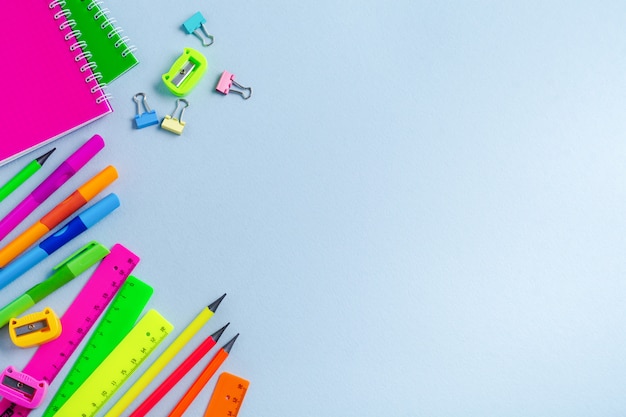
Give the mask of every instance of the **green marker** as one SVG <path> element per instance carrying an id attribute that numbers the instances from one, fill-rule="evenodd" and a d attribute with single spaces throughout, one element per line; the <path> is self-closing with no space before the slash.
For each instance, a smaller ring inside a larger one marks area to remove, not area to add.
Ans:
<path id="1" fill-rule="evenodd" d="M 16 317 L 79 275 L 110 253 L 109 249 L 97 242 L 90 242 L 61 263 L 53 268 L 54 274 L 44 281 L 34 286 L 0 310 L 0 328 L 6 325 L 11 319 Z"/>
<path id="2" fill-rule="evenodd" d="M 41 156 L 32 161 L 27 165 L 12 178 L 4 185 L 0 189 L 0 202 L 4 200 L 7 197 L 28 179 L 36 172 L 41 168 L 50 155 L 54 152 L 56 148 L 53 148 L 52 150 Z"/>

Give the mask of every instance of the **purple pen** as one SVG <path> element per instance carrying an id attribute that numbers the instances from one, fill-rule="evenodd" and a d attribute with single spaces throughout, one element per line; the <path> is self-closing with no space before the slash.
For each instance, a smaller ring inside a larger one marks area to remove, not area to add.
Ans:
<path id="1" fill-rule="evenodd" d="M 77 172 L 104 147 L 104 142 L 101 136 L 94 135 L 63 162 L 38 186 L 31 193 L 0 221 L 0 241 L 4 238 L 55 191 L 59 188 Z"/>

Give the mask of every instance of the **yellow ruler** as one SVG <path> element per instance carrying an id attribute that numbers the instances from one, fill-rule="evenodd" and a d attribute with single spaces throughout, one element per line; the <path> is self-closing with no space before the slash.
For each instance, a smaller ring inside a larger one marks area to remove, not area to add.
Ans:
<path id="1" fill-rule="evenodd" d="M 59 410 L 54 417 L 91 417 L 95 415 L 142 363 L 173 329 L 172 325 L 155 310 L 149 310 L 137 324 L 93 372 Z"/>

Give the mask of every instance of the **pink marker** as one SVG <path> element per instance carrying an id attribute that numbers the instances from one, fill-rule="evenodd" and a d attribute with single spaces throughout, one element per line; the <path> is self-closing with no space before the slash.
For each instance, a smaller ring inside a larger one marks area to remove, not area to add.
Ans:
<path id="1" fill-rule="evenodd" d="M 0 241 L 4 238 L 55 191 L 58 189 L 77 172 L 104 147 L 104 142 L 101 136 L 94 135 L 62 163 L 30 194 L 0 221 Z"/>

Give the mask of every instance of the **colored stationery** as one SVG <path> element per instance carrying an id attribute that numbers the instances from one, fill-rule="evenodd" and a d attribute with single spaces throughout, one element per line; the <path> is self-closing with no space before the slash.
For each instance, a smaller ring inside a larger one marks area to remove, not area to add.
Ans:
<path id="1" fill-rule="evenodd" d="M 80 33 L 73 29 L 74 24 L 66 15 L 60 5 L 62 0 L 12 1 L 3 3 L 0 15 L 0 36 L 3 40 L 2 51 L 7 66 L 17 68 L 3 85 L 2 92 L 4 98 L 0 103 L 0 112 L 5 120 L 10 121 L 10 128 L 0 142 L 0 165 L 5 163 L 48 143 L 113 111 L 97 75 L 93 69 L 94 65 L 87 61 L 88 52 L 86 43 L 81 42 Z M 29 106 L 15 105 L 26 100 Z"/>
<path id="2" fill-rule="evenodd" d="M 153 391 L 129 417 L 143 417 L 195 366 L 210 350 L 215 345 L 226 328 L 230 324 L 227 324 L 205 339 L 154 391 Z"/>
<path id="3" fill-rule="evenodd" d="M 0 221 L 0 240 L 4 239 L 8 234 L 52 194 L 68 180 L 104 147 L 104 140 L 98 135 L 94 135 L 61 164 L 38 186 L 20 203 L 8 214 Z"/>
<path id="4" fill-rule="evenodd" d="M 107 413 L 104 417 L 112 417 L 121 415 L 123 411 L 127 409 L 137 396 L 142 393 L 150 383 L 190 340 L 209 320 L 213 316 L 219 305 L 226 295 L 226 293 L 208 306 L 203 309 L 181 333 L 163 352 L 126 392 Z"/>
<path id="5" fill-rule="evenodd" d="M 28 409 L 36 408 L 41 404 L 48 389 L 48 385 L 46 381 L 36 379 L 25 373 L 19 371 L 15 368 L 9 365 L 0 375 L 0 397 L 15 404 L 16 406 Z M 9 417 L 14 414 L 8 414 Z"/>
<path id="6" fill-rule="evenodd" d="M 136 104 L 136 114 L 134 118 L 136 128 L 139 129 L 158 124 L 159 122 L 157 114 L 156 116 L 156 111 L 151 109 L 148 104 L 146 94 L 141 92 L 134 95 L 133 98 Z M 144 111 L 141 111 L 141 104 L 143 105 Z"/>
<path id="7" fill-rule="evenodd" d="M 241 85 L 235 81 L 235 75 L 227 71 L 223 71 L 223 72 L 218 81 L 216 88 L 216 90 L 220 92 L 225 95 L 228 95 L 230 92 L 238 94 L 245 100 L 249 99 L 252 95 L 253 91 L 251 87 L 245 87 Z M 232 88 L 234 84 L 236 88 Z"/>
<path id="8" fill-rule="evenodd" d="M 0 310 L 0 328 L 6 325 L 12 317 L 18 316 L 55 291 L 88 269 L 107 255 L 109 254 L 109 250 L 102 245 L 96 242 L 90 242 L 61 263 L 53 268 L 54 273 L 49 278 L 27 290 L 21 295 Z"/>
<path id="9" fill-rule="evenodd" d="M 229 355 L 231 349 L 239 335 L 238 334 L 220 349 L 203 370 L 185 394 L 177 404 L 168 417 L 178 417 L 182 416 L 189 406 L 219 368 Z"/>
<path id="10" fill-rule="evenodd" d="M 42 311 L 37 312 L 18 318 L 12 318 L 9 323 L 9 334 L 12 341 L 17 347 L 26 348 L 36 346 L 49 342 L 59 337 L 62 329 L 60 319 L 52 309 L 48 307 Z"/>
<path id="11" fill-rule="evenodd" d="M 109 306 L 76 360 L 43 414 L 42 417 L 49 417 L 54 415 L 67 401 L 111 352 L 133 327 L 153 293 L 152 287 L 135 277 L 131 275 L 126 280 Z"/>
<path id="12" fill-rule="evenodd" d="M 129 276 L 116 295 L 78 357 L 46 409 L 42 417 L 49 417 L 54 415 L 67 401 L 122 340 L 133 327 L 153 293 L 153 288 L 134 276 Z"/>
<path id="13" fill-rule="evenodd" d="M 172 325 L 155 310 L 149 310 L 146 314 L 84 382 L 59 410 L 54 416 L 61 417 L 74 417 L 78 416 L 93 417 L 100 409 L 115 393 L 142 363 L 173 329 Z"/>
<path id="14" fill-rule="evenodd" d="M 54 149 L 35 159 L 28 164 L 0 188 L 0 203 L 14 191 L 42 167 L 50 155 L 54 152 L 56 148 L 52 148 Z"/>
<path id="15" fill-rule="evenodd" d="M 184 48 L 184 52 L 177 58 L 168 71 L 168 72 L 162 75 L 162 80 L 168 89 L 176 96 L 185 96 L 193 89 L 202 77 L 208 68 L 208 64 L 206 58 L 201 53 L 194 49 L 190 48 Z"/>
<path id="16" fill-rule="evenodd" d="M 184 22 L 182 26 L 186 33 L 190 34 L 194 34 L 202 43 L 206 47 L 212 45 L 214 42 L 214 36 L 209 33 L 204 23 L 206 23 L 206 19 L 204 17 L 201 12 L 197 12 L 189 18 Z"/>
<path id="17" fill-rule="evenodd" d="M 224 371 L 219 377 L 204 415 L 204 417 L 236 417 L 238 414 L 249 387 L 249 381 L 233 374 Z"/>
<path id="18" fill-rule="evenodd" d="M 97 321 L 123 283 L 139 261 L 137 256 L 121 245 L 115 244 L 111 250 L 110 254 L 106 256 L 66 311 L 61 320 L 63 330 L 61 336 L 55 340 L 39 347 L 23 370 L 24 373 L 38 380 L 42 380 L 50 384 L 62 369 L 92 327 Z M 32 410 L 12 403 L 5 398 L 0 401 L 0 416 L 27 417 Z"/>
<path id="19" fill-rule="evenodd" d="M 87 203 L 119 177 L 116 170 L 113 166 L 109 166 L 81 186 L 69 196 L 28 229 L 22 233 L 0 250 L 0 267 L 4 267 L 21 253 Z"/>
<path id="20" fill-rule="evenodd" d="M 181 135 L 186 124 L 187 123 L 182 120 L 185 109 L 189 106 L 189 102 L 185 99 L 176 99 L 176 107 L 172 114 L 173 115 L 166 115 L 162 121 L 161 128 L 176 134 Z M 179 106 L 181 109 L 178 118 L 175 116 L 178 112 Z M 184 105 L 180 107 L 183 103 Z"/>
<path id="21" fill-rule="evenodd" d="M 74 30 L 80 31 L 81 35 L 79 40 L 86 43 L 89 54 L 88 60 L 96 64 L 96 71 L 101 74 L 101 82 L 106 84 L 112 81 L 139 63 L 137 59 L 133 54 L 134 47 L 128 44 L 130 38 L 122 35 L 122 29 L 116 25 L 116 20 L 109 15 L 109 9 L 102 6 L 102 0 L 64 0 L 60 7 L 69 12 L 69 19 L 75 21 Z"/>
<path id="22" fill-rule="evenodd" d="M 68 242 L 100 221 L 118 207 L 120 203 L 118 197 L 112 193 L 102 199 L 71 220 L 62 228 L 54 234 L 44 240 L 38 245 L 29 250 L 9 264 L 4 269 L 0 270 L 0 290 L 34 266 L 46 258 Z"/>

